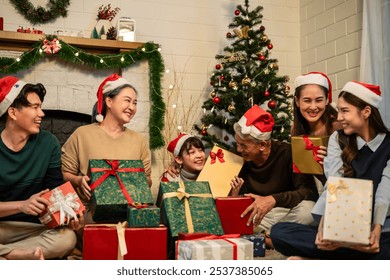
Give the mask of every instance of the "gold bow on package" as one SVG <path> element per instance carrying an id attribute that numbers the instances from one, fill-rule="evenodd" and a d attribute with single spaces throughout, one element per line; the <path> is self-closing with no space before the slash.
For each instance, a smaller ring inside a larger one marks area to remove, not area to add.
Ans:
<path id="1" fill-rule="evenodd" d="M 209 182 L 212 194 L 214 198 L 219 197 L 227 197 L 231 189 L 230 184 L 235 175 L 238 175 L 244 163 L 244 161 L 242 157 L 215 145 L 211 151 L 209 156 L 207 159 L 204 167 L 197 178 L 197 182 L 204 181 Z"/>
<path id="2" fill-rule="evenodd" d="M 326 204 L 325 209 L 323 231 L 323 240 L 339 242 L 349 244 L 359 244 L 368 245 L 370 236 L 373 198 L 373 184 L 371 180 L 356 179 L 352 178 L 329 177 L 327 183 Z"/>

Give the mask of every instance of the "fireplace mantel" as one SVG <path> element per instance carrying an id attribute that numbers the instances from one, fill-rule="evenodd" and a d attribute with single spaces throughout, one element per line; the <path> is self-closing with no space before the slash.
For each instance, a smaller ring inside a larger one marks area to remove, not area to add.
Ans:
<path id="1" fill-rule="evenodd" d="M 58 38 L 67 43 L 74 46 L 88 51 L 92 53 L 116 53 L 130 51 L 137 48 L 141 47 L 144 43 L 140 42 L 129 42 L 113 40 L 108 40 L 85 38 L 66 36 L 58 36 Z M 0 31 L 0 50 L 15 51 L 25 52 L 31 48 L 33 44 L 42 39 L 46 35 L 40 34 L 25 33 L 9 31 Z"/>

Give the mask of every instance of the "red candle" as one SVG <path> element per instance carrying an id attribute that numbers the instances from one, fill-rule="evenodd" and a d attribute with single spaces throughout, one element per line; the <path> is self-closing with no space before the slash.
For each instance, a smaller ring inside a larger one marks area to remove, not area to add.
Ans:
<path id="1" fill-rule="evenodd" d="M 3 17 L 0 17 L 0 30 L 3 30 L 3 24 L 4 20 L 3 22 Z"/>

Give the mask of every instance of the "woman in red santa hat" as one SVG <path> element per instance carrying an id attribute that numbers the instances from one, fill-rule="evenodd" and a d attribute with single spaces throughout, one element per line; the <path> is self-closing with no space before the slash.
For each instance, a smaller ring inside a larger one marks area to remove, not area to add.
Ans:
<path id="1" fill-rule="evenodd" d="M 112 74 L 105 79 L 100 85 L 97 91 L 97 100 L 94 110 L 97 114 L 95 118 L 97 122 L 77 128 L 64 144 L 62 148 L 62 170 L 65 180 L 70 181 L 88 206 L 91 195 L 91 190 L 89 184 L 88 168 L 90 159 L 142 160 L 147 178 L 150 186 L 152 185 L 151 176 L 151 155 L 148 143 L 143 135 L 124 126 L 132 120 L 137 111 L 137 91 L 127 80 L 116 74 Z M 90 212 L 87 212 L 85 218 L 86 224 L 92 222 Z"/>
<path id="2" fill-rule="evenodd" d="M 283 254 L 295 259 L 311 258 L 326 259 L 390 259 L 390 169 L 390 132 L 385 126 L 378 109 L 382 98 L 379 86 L 352 81 L 347 83 L 343 88 L 338 99 L 338 120 L 342 125 L 342 129 L 334 132 L 329 139 L 328 154 L 324 160 L 324 168 L 326 176 L 346 177 L 373 180 L 374 196 L 371 232 L 368 245 L 347 245 L 342 243 L 326 241 L 323 240 L 323 216 L 325 212 L 326 190 L 322 194 L 311 212 L 320 221 L 317 228 L 291 223 L 278 223 L 272 228 L 271 237 L 274 247 Z"/>
<path id="3" fill-rule="evenodd" d="M 337 111 L 335 108 L 335 104 L 332 103 L 332 84 L 328 76 L 321 72 L 309 72 L 309 73 L 299 76 L 295 79 L 295 93 L 293 109 L 294 118 L 291 133 L 292 136 L 306 135 L 317 136 L 330 136 L 336 129 L 341 129 L 341 125 L 337 120 Z M 315 175 L 317 186 L 321 194 L 322 191 L 327 178 L 323 175 Z M 321 145 L 317 155 L 321 159 L 321 163 L 327 152 L 327 148 Z"/>

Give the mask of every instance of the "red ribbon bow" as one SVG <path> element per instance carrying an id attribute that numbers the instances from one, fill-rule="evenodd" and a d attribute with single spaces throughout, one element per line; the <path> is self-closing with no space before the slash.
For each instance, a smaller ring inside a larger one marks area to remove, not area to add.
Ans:
<path id="1" fill-rule="evenodd" d="M 119 168 L 119 160 L 115 160 L 111 161 L 107 160 L 106 161 L 110 166 L 112 168 L 91 168 L 91 172 L 106 172 L 94 182 L 90 185 L 91 190 L 94 190 L 96 188 L 111 175 L 116 177 L 122 192 L 128 202 L 128 204 L 137 208 L 143 208 L 149 205 L 145 204 L 147 205 L 136 203 L 134 203 L 130 195 L 127 191 L 120 178 L 118 172 L 145 172 L 144 168 Z"/>
<path id="2" fill-rule="evenodd" d="M 318 156 L 318 151 L 320 148 L 320 146 L 315 146 L 312 142 L 307 135 L 303 135 L 303 140 L 305 143 L 305 149 L 308 150 L 312 150 L 314 158 L 318 163 L 321 159 Z"/>
<path id="3" fill-rule="evenodd" d="M 212 164 L 216 163 L 216 159 L 218 158 L 218 160 L 222 163 L 226 162 L 225 161 L 224 158 L 223 160 L 224 154 L 222 149 L 218 149 L 217 153 L 211 152 L 210 151 L 210 156 L 211 160 L 210 164 Z"/>

